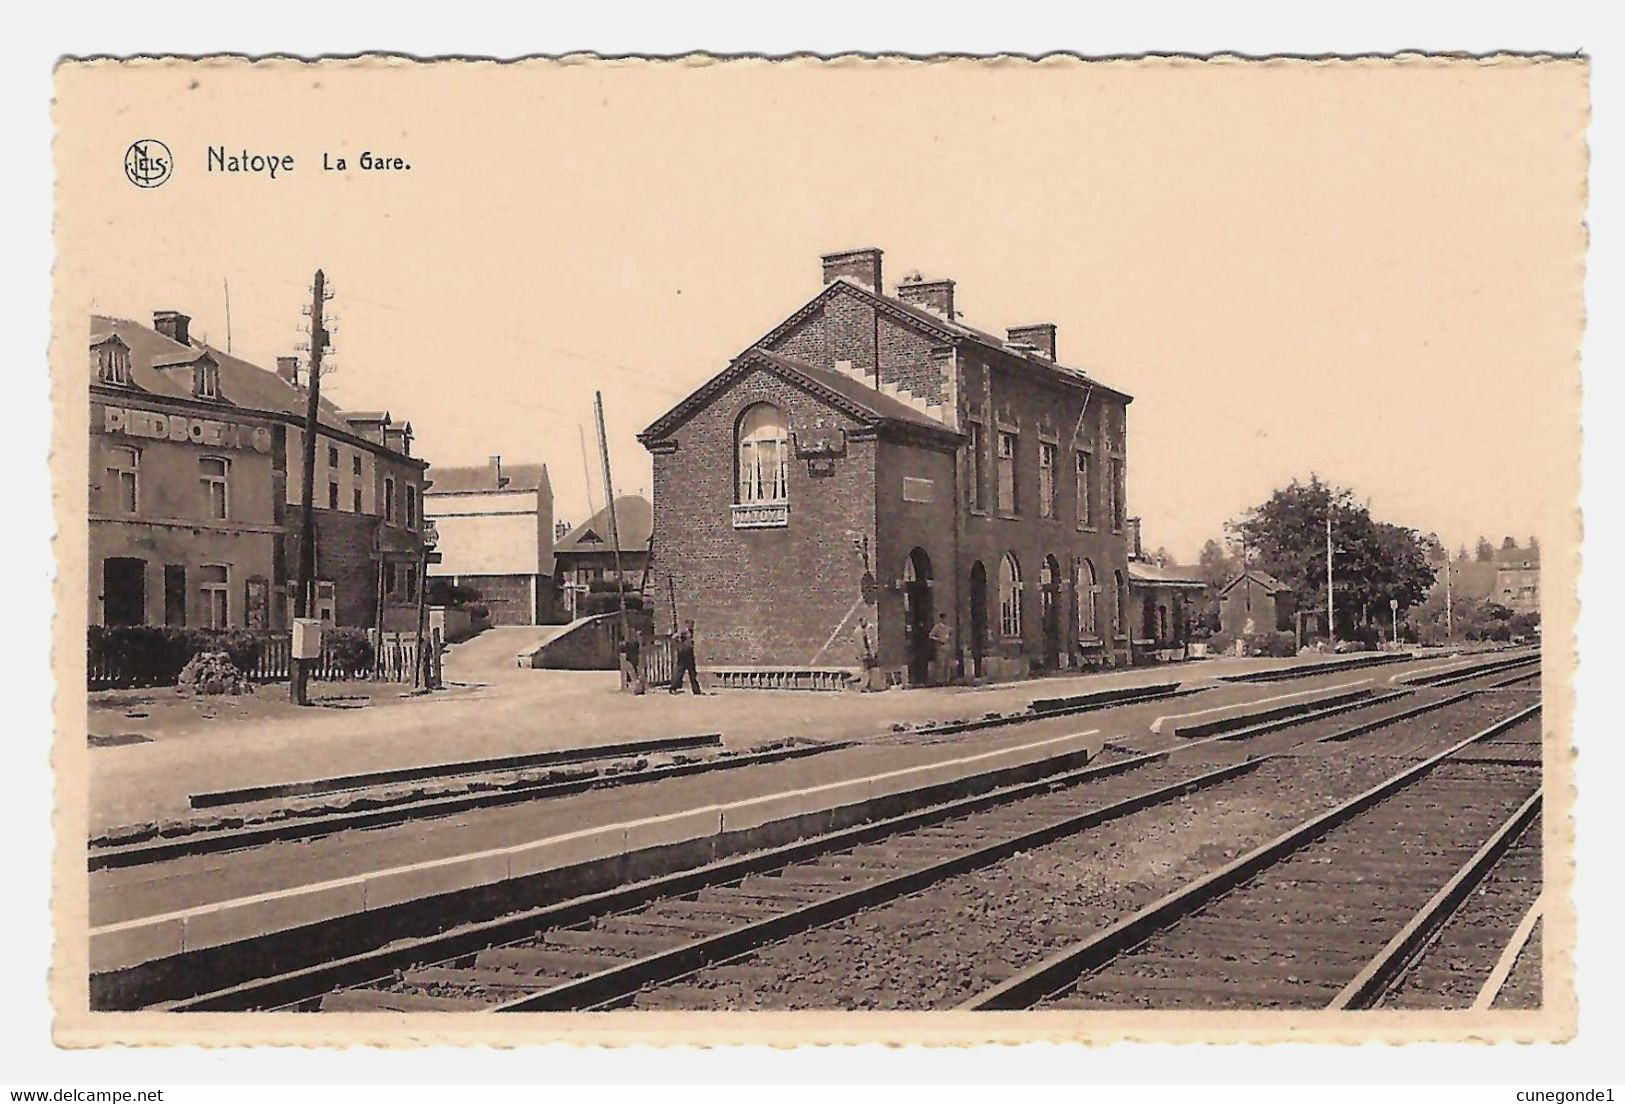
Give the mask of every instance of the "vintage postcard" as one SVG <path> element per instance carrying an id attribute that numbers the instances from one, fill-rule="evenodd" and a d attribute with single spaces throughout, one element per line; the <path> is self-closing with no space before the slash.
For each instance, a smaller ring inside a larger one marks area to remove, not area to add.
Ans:
<path id="1" fill-rule="evenodd" d="M 1405 56 L 1351 59 L 911 57 L 422 60 L 64 59 L 55 74 L 54 479 L 58 523 L 55 964 L 58 1042 L 354 1044 L 589 1042 L 1565 1040 L 1575 1032 L 1571 708 L 1580 524 L 1577 501 L 1589 63 L 1579 56 Z"/>

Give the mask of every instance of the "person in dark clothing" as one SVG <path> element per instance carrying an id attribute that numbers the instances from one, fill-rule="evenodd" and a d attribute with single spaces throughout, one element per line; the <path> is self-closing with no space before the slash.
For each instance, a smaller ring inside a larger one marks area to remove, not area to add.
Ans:
<path id="1" fill-rule="evenodd" d="M 640 667 L 641 645 L 637 631 L 628 631 L 621 647 L 622 690 L 628 690 L 639 697 L 645 693 L 646 687 Z"/>
<path id="2" fill-rule="evenodd" d="M 682 692 L 683 678 L 686 672 L 693 694 L 700 695 L 704 693 L 698 679 L 694 645 L 694 622 L 690 620 L 685 623 L 676 640 L 677 653 L 669 692 L 675 694 Z"/>

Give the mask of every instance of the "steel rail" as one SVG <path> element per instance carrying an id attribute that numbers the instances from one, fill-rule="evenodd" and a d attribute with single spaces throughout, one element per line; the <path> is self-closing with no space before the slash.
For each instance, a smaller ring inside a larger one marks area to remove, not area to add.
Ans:
<path id="1" fill-rule="evenodd" d="M 338 988 L 356 987 L 386 981 L 397 968 L 444 963 L 489 947 L 528 938 L 543 928 L 565 927 L 636 908 L 662 898 L 678 896 L 899 834 L 1171 759 L 1172 755 L 1235 738 L 1237 733 L 1225 733 L 1103 765 L 1087 766 L 935 805 L 753 853 L 571 899 L 471 923 L 443 932 L 397 940 L 388 945 L 250 980 L 157 1006 L 170 1011 L 218 1011 L 291 1006 Z M 1336 740 L 1389 725 L 1467 699 L 1473 692 L 1467 691 L 1409 708 L 1316 738 L 1315 742 Z M 1350 711 L 1345 702 L 1333 708 L 1268 723 L 1267 731 L 1307 723 Z M 1274 755 L 1255 756 L 1234 766 L 1255 767 Z M 1364 699 L 1363 705 L 1379 705 L 1403 694 Z"/>
<path id="2" fill-rule="evenodd" d="M 1544 916 L 1545 902 L 1543 892 L 1530 906 L 1499 957 L 1495 966 L 1481 988 L 1471 1007 L 1471 1011 L 1484 1011 L 1491 1008 L 1509 979 L 1518 960 L 1527 946 L 1537 925 Z"/>
<path id="3" fill-rule="evenodd" d="M 492 1012 L 593 1010 L 626 998 L 646 985 L 671 982 L 706 966 L 744 954 L 765 945 L 924 889 L 938 882 L 999 862 L 1017 853 L 1039 847 L 1253 771 L 1266 760 L 1259 757 L 1232 764 L 1045 825 L 901 874 L 637 959 L 497 1005 Z"/>
<path id="4" fill-rule="evenodd" d="M 1453 916 L 1473 889 L 1477 887 L 1539 814 L 1542 806 L 1542 790 L 1538 789 L 1489 838 L 1406 924 L 1326 1006 L 1329 1011 L 1363 1010 L 1373 1008 L 1389 993 L 1411 964 L 1418 959 L 1434 934 Z"/>
<path id="5" fill-rule="evenodd" d="M 1463 749 L 1512 728 L 1541 710 L 1538 702 L 1503 719 L 1251 851 L 1221 869 L 1198 878 L 1095 935 L 1047 957 L 958 1006 L 963 1010 L 1004 1010 L 1026 1008 L 1071 986 L 1083 975 L 1098 969 L 1162 931 L 1171 927 L 1216 898 L 1240 886 L 1267 869 L 1422 778 Z"/>

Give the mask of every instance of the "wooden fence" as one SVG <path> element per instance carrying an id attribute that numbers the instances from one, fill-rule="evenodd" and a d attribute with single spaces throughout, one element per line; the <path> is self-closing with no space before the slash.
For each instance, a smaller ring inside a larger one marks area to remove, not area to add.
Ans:
<path id="1" fill-rule="evenodd" d="M 367 678 L 411 683 L 420 663 L 415 632 L 384 632 L 380 641 L 375 630 L 366 630 L 368 638 L 374 642 L 372 666 L 356 668 L 346 662 L 345 648 L 326 640 L 322 655 L 311 668 L 310 676 L 315 680 L 332 681 Z M 87 657 L 87 685 L 90 690 L 170 685 L 175 685 L 177 669 L 173 661 L 155 664 L 150 656 L 91 645 Z M 291 632 L 269 631 L 255 634 L 259 639 L 258 655 L 247 675 L 256 683 L 286 681 L 292 677 Z M 441 649 L 438 629 L 425 639 L 428 685 L 441 685 Z"/>

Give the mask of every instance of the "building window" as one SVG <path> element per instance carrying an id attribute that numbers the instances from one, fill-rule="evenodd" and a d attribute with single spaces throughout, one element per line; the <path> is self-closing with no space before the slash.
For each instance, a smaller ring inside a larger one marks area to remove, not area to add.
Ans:
<path id="1" fill-rule="evenodd" d="M 1113 457 L 1110 462 L 1108 490 L 1112 528 L 1114 532 L 1120 532 L 1125 528 L 1126 514 L 1126 502 L 1124 478 L 1124 464 L 1122 459 Z"/>
<path id="2" fill-rule="evenodd" d="M 969 497 L 970 509 L 977 511 L 986 511 L 985 485 L 985 444 L 983 426 L 978 422 L 973 421 L 968 423 L 969 434 L 967 475 L 969 486 Z"/>
<path id="3" fill-rule="evenodd" d="M 1092 563 L 1086 558 L 1079 561 L 1075 575 L 1075 595 L 1077 604 L 1078 632 L 1081 639 L 1095 639 L 1098 634 L 1098 628 L 1096 598 L 1096 577 Z"/>
<path id="4" fill-rule="evenodd" d="M 418 503 L 417 494 L 417 488 L 413 485 L 407 485 L 405 489 L 405 524 L 407 528 L 415 530 L 417 526 Z"/>
<path id="5" fill-rule="evenodd" d="M 406 601 L 414 603 L 417 599 L 417 565 L 407 565 L 402 572 L 404 596 Z"/>
<path id="6" fill-rule="evenodd" d="M 998 508 L 1001 515 L 1012 516 L 1017 513 L 1019 504 L 1015 460 L 1017 448 L 1017 434 L 1000 431 L 998 438 L 997 470 L 998 474 Z"/>
<path id="7" fill-rule="evenodd" d="M 137 514 L 139 501 L 138 486 L 139 451 L 135 448 L 119 446 L 111 449 L 106 468 L 108 487 L 116 511 L 128 514 Z"/>
<path id="8" fill-rule="evenodd" d="M 362 473 L 362 456 L 358 453 L 353 455 L 352 460 L 352 469 L 353 473 L 356 477 L 360 477 Z"/>
<path id="9" fill-rule="evenodd" d="M 395 480 L 387 477 L 384 482 L 384 498 L 385 520 L 394 523 L 396 514 L 395 503 Z"/>
<path id="10" fill-rule="evenodd" d="M 229 627 L 228 595 L 229 591 L 229 567 L 222 565 L 205 565 L 199 569 L 203 624 L 206 628 L 221 629 Z"/>
<path id="11" fill-rule="evenodd" d="M 387 560 L 384 565 L 384 589 L 387 595 L 394 596 L 397 591 L 397 573 L 396 564 Z"/>
<path id="12" fill-rule="evenodd" d="M 999 585 L 1001 635 L 1007 639 L 1019 639 L 1022 634 L 1021 599 L 1021 576 L 1019 564 L 1013 553 L 1007 553 L 1002 557 Z"/>
<path id="13" fill-rule="evenodd" d="M 328 463 L 331 468 L 337 468 L 339 465 L 339 451 L 336 446 L 329 446 L 327 450 L 328 458 Z"/>
<path id="14" fill-rule="evenodd" d="M 1077 524 L 1079 528 L 1092 528 L 1094 524 L 1092 504 L 1091 467 L 1091 457 L 1088 452 L 1080 451 L 1076 454 L 1076 482 Z"/>
<path id="15" fill-rule="evenodd" d="M 130 372 L 129 351 L 119 340 L 111 338 L 98 345 L 91 348 L 92 367 L 96 378 L 101 383 L 128 387 L 130 383 Z"/>
<path id="16" fill-rule="evenodd" d="M 1040 442 L 1038 453 L 1038 472 L 1039 514 L 1041 518 L 1054 518 L 1056 514 L 1055 506 L 1056 490 L 1055 470 L 1058 446 L 1052 443 Z"/>
<path id="17" fill-rule="evenodd" d="M 738 422 L 738 477 L 737 500 L 740 504 L 788 501 L 788 432 L 784 417 L 777 407 L 766 403 L 759 403 L 747 408 Z"/>
<path id="18" fill-rule="evenodd" d="M 213 457 L 200 458 L 200 481 L 204 494 L 208 518 L 223 520 L 229 516 L 229 497 L 228 486 L 229 462 L 223 458 Z"/>
<path id="19" fill-rule="evenodd" d="M 220 396 L 218 366 L 210 360 L 204 358 L 195 364 L 193 370 L 193 387 L 194 397 L 202 399 L 218 399 Z"/>
<path id="20" fill-rule="evenodd" d="M 362 490 L 359 485 L 352 488 L 352 511 L 358 514 L 363 512 Z"/>
<path id="21" fill-rule="evenodd" d="M 340 489 L 338 482 L 334 481 L 330 481 L 328 487 L 328 509 L 337 511 L 339 507 Z"/>

